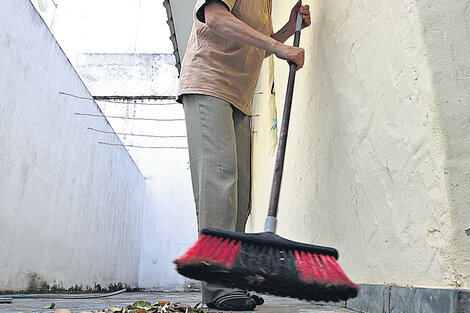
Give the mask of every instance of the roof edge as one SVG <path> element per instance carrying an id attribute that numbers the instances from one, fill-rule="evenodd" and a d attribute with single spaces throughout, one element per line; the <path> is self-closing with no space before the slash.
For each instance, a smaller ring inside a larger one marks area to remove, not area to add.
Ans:
<path id="1" fill-rule="evenodd" d="M 164 0 L 163 5 L 165 7 L 167 14 L 167 23 L 170 29 L 170 39 L 172 42 L 174 50 L 173 53 L 175 57 L 176 62 L 176 66 L 178 70 L 178 74 L 180 74 L 181 70 L 181 58 L 176 35 L 176 31 L 173 16 L 170 0 Z"/>

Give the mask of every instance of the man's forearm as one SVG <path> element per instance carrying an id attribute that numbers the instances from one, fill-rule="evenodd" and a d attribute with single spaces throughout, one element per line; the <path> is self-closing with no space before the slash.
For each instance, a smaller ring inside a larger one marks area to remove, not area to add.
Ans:
<path id="1" fill-rule="evenodd" d="M 295 31 L 295 25 L 293 26 L 288 23 L 282 27 L 279 31 L 272 35 L 272 39 L 273 38 L 282 43 L 286 43 L 284 42 L 293 35 Z"/>
<path id="2" fill-rule="evenodd" d="M 295 30 L 295 24 L 294 27 L 288 23 L 287 23 L 277 32 L 271 36 L 272 38 L 281 43 L 286 43 L 284 42 L 293 35 Z M 267 52 L 265 57 L 269 57 L 273 53 Z"/>
<path id="3" fill-rule="evenodd" d="M 216 34 L 227 39 L 253 46 L 260 49 L 265 50 L 267 55 L 275 54 L 278 57 L 287 61 L 297 63 L 297 69 L 303 68 L 304 58 L 304 50 L 300 48 L 288 46 L 282 43 L 294 33 L 288 30 L 286 25 L 278 34 L 279 38 L 267 36 L 260 32 L 252 28 L 229 12 L 226 6 L 220 2 L 216 1 L 207 4 L 204 12 L 207 26 Z"/>
<path id="4" fill-rule="evenodd" d="M 255 30 L 242 21 L 235 17 L 233 14 L 226 10 L 217 10 L 210 13 L 206 7 L 206 21 L 208 26 L 213 32 L 222 37 L 259 48 L 266 51 L 270 54 L 275 53 L 279 49 L 282 44 L 280 41 L 273 37 L 267 36 Z M 214 14 L 209 17 L 210 14 Z"/>

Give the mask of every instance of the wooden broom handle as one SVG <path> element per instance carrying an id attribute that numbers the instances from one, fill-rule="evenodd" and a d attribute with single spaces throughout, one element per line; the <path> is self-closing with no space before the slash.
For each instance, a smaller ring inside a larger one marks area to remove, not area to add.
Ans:
<path id="1" fill-rule="evenodd" d="M 280 192 L 280 188 L 283 172 L 288 130 L 293 96 L 295 77 L 297 66 L 295 63 L 291 63 L 290 68 L 287 88 L 284 109 L 282 120 L 281 129 L 277 154 L 275 165 L 274 175 L 269 208 L 268 217 L 277 217 L 278 205 Z M 294 46 L 299 48 L 300 41 L 302 18 L 299 7 L 299 11 L 297 15 L 297 20 L 294 41 Z"/>

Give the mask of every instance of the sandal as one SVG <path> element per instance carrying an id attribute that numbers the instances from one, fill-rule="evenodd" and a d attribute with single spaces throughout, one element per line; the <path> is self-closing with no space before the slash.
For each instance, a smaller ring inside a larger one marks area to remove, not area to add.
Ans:
<path id="1" fill-rule="evenodd" d="M 251 298 L 241 291 L 236 291 L 220 297 L 213 301 L 206 304 L 208 308 L 213 309 L 231 311 L 251 311 L 255 308 L 257 303 Z"/>
<path id="2" fill-rule="evenodd" d="M 248 295 L 256 304 L 257 305 L 262 305 L 264 303 L 264 299 L 260 296 L 253 294 L 252 295 L 248 294 Z"/>

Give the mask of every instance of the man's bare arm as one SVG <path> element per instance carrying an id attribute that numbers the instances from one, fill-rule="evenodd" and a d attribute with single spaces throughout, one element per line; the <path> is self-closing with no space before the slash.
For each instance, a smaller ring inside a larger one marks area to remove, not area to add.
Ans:
<path id="1" fill-rule="evenodd" d="M 267 51 L 268 54 L 274 54 L 280 58 L 297 64 L 297 69 L 302 68 L 304 63 L 304 49 L 286 45 L 279 41 L 274 37 L 267 36 L 255 30 L 234 16 L 227 8 L 224 4 L 218 1 L 213 1 L 206 5 L 204 13 L 207 26 L 216 34 L 227 39 L 232 40 L 253 46 Z"/>
<path id="2" fill-rule="evenodd" d="M 289 20 L 279 31 L 272 35 L 272 38 L 282 43 L 283 43 L 295 33 L 296 20 L 298 11 L 299 9 L 303 19 L 302 28 L 310 26 L 311 24 L 310 10 L 308 5 L 302 6 L 299 0 L 296 5 L 292 8 L 291 13 Z M 271 55 L 270 53 L 267 53 L 266 56 L 267 57 Z"/>

